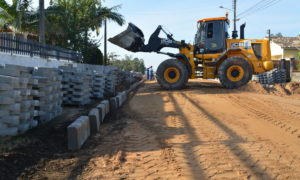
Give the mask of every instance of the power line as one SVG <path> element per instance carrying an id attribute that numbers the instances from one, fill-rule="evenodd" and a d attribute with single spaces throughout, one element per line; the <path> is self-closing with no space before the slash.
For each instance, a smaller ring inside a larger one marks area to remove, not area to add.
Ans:
<path id="1" fill-rule="evenodd" d="M 245 14 L 241 17 L 245 17 L 245 16 L 253 14 L 261 10 L 267 9 L 268 8 L 276 4 L 280 1 L 282 0 L 275 0 L 267 4 L 265 4 L 265 6 L 260 7 L 256 9 L 250 13 Z"/>
<path id="2" fill-rule="evenodd" d="M 253 14 L 260 11 L 261 10 L 262 10 L 266 9 L 276 4 L 280 1 L 282 0 L 276 0 L 271 3 L 265 5 L 265 6 L 258 8 L 250 13 L 246 14 L 244 14 L 244 15 L 240 17 L 240 19 Z"/>
<path id="3" fill-rule="evenodd" d="M 243 14 L 247 13 L 252 10 L 258 6 L 259 6 L 266 1 L 271 1 L 269 0 L 262 0 L 258 2 L 249 8 L 245 10 L 245 11 L 237 15 L 240 16 Z"/>
<path id="4" fill-rule="evenodd" d="M 267 9 L 268 8 L 276 4 L 280 1 L 282 0 L 263 0 L 259 2 L 260 3 L 259 5 L 253 6 L 247 10 L 242 13 L 241 12 L 238 16 L 240 19 L 246 16 L 251 15 L 261 10 Z M 260 2 L 264 2 L 262 5 Z"/>

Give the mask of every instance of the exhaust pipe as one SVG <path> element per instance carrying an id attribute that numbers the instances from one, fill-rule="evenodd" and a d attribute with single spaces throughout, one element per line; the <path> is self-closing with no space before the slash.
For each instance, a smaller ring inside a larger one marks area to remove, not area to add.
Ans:
<path id="1" fill-rule="evenodd" d="M 246 23 L 245 23 L 241 25 L 240 28 L 240 39 L 245 39 L 245 29 Z"/>

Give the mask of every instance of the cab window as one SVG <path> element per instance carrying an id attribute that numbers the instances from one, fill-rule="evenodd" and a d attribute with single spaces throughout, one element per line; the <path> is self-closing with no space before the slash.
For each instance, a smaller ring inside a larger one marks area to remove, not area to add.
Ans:
<path id="1" fill-rule="evenodd" d="M 207 32 L 207 38 L 213 38 L 213 23 L 208 23 Z"/>

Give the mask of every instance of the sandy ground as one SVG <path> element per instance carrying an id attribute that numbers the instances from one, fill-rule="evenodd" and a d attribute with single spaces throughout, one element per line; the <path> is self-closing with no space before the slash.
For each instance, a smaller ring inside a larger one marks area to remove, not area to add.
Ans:
<path id="1" fill-rule="evenodd" d="M 300 179 L 300 97 L 294 84 L 286 86 L 274 87 L 274 90 L 267 91 L 261 86 L 253 82 L 238 90 L 230 90 L 224 89 L 216 82 L 195 80 L 190 82 L 187 89 L 180 91 L 166 91 L 161 89 L 156 82 L 148 82 L 136 92 L 134 96 L 127 102 L 118 115 L 118 119 L 102 125 L 100 133 L 92 137 L 87 141 L 82 150 L 75 152 L 69 152 L 64 149 L 49 157 L 42 157 L 29 166 L 24 167 L 23 171 L 13 176 L 20 179 L 170 179 Z"/>

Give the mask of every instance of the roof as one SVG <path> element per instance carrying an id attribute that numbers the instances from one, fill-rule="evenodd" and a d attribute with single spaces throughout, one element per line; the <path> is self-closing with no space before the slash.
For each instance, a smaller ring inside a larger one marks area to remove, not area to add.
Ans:
<path id="1" fill-rule="evenodd" d="M 286 49 L 300 49 L 300 36 L 296 36 L 298 37 L 272 37 L 271 41 L 277 44 L 283 48 Z"/>
<path id="2" fill-rule="evenodd" d="M 200 22 L 213 21 L 224 20 L 228 20 L 228 18 L 226 17 L 218 17 L 214 18 L 209 18 L 198 20 L 198 22 Z"/>

